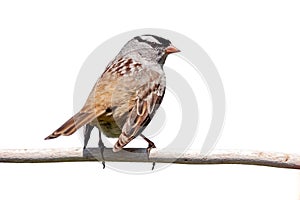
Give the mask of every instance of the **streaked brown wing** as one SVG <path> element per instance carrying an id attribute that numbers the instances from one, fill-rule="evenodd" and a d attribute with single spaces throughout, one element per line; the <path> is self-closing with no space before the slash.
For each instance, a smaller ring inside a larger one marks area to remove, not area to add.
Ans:
<path id="1" fill-rule="evenodd" d="M 160 105 L 165 91 L 165 81 L 163 76 L 158 82 L 152 81 L 140 88 L 136 96 L 135 104 L 130 112 L 126 121 L 122 129 L 122 132 L 118 140 L 114 146 L 114 150 L 115 152 L 120 150 L 143 131 L 149 123 Z"/>

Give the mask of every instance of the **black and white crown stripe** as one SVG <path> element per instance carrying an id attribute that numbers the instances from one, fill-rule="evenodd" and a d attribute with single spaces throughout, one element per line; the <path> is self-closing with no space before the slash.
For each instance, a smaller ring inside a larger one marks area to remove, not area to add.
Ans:
<path id="1" fill-rule="evenodd" d="M 168 47 L 171 43 L 170 41 L 160 37 L 153 35 L 141 35 L 143 36 L 138 36 L 134 38 L 140 42 L 143 42 L 148 44 L 153 47 L 154 47 L 154 48 L 159 46 Z"/>

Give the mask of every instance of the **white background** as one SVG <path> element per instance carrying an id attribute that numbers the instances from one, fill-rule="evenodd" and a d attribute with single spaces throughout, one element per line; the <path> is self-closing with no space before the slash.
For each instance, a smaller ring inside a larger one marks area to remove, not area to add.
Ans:
<path id="1" fill-rule="evenodd" d="M 105 40 L 117 34 L 134 29 L 150 27 L 171 29 L 186 35 L 201 45 L 213 60 L 222 78 L 225 89 L 227 102 L 226 122 L 220 139 L 217 145 L 217 149 L 248 149 L 299 153 L 300 85 L 299 73 L 300 31 L 300 6 L 297 1 L 211 1 L 195 3 L 153 0 L 143 4 L 139 1 L 105 1 L 105 3 L 89 1 L 82 3 L 74 1 L 52 1 L 48 4 L 37 1 L 13 1 L 0 3 L 0 63 L 1 119 L 0 148 L 41 148 L 82 146 L 77 136 L 63 137 L 53 141 L 43 141 L 44 137 L 50 133 L 73 114 L 73 91 L 76 78 L 82 64 L 88 55 Z M 284 199 L 293 200 L 300 199 L 300 175 L 298 171 L 254 166 L 220 165 L 173 165 L 162 171 L 145 175 L 131 175 L 119 173 L 109 169 L 102 170 L 99 163 L 12 164 L 11 164 L 0 163 L 0 177 L 1 199 L 61 199 L 65 198 L 72 199 L 155 199 L 159 198 L 178 199 Z"/>

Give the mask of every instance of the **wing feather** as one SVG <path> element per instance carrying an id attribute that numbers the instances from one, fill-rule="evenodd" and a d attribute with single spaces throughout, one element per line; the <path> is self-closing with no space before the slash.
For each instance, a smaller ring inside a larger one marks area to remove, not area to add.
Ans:
<path id="1" fill-rule="evenodd" d="M 138 136 L 146 127 L 149 123 L 154 115 L 160 104 L 164 95 L 165 89 L 165 83 L 161 81 L 160 85 L 159 83 L 147 84 L 142 87 L 136 95 L 136 99 L 135 104 L 130 112 L 126 121 L 122 129 L 122 132 L 118 140 L 114 146 L 114 151 L 116 152 L 120 150 L 132 140 Z"/>

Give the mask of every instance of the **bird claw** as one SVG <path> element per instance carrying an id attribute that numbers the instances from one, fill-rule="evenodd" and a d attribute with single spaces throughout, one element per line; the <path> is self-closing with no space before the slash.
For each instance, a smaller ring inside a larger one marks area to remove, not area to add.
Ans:
<path id="1" fill-rule="evenodd" d="M 147 148 L 147 152 L 148 160 L 150 160 L 150 153 L 153 148 L 156 148 L 155 144 L 153 142 L 149 143 L 149 144 Z M 156 163 L 154 162 L 152 162 L 152 166 L 151 170 L 154 170 L 155 166 Z"/>
<path id="2" fill-rule="evenodd" d="M 148 161 L 149 159 L 150 161 L 150 153 L 151 149 L 156 148 L 155 144 L 150 140 L 147 138 L 142 134 L 140 134 L 141 137 L 148 142 L 148 146 L 146 150 L 147 150 Z M 152 165 L 152 170 L 154 170 L 155 164 L 155 162 L 153 162 Z"/>
<path id="3" fill-rule="evenodd" d="M 156 163 L 154 162 L 153 161 L 151 170 L 153 171 L 155 167 Z"/>
<path id="4" fill-rule="evenodd" d="M 103 143 L 102 144 L 102 140 L 100 144 L 100 141 L 98 144 L 100 151 L 101 160 L 102 160 L 103 169 L 105 169 L 105 165 L 104 152 L 105 147 Z"/>

